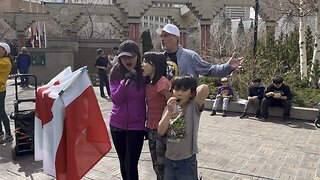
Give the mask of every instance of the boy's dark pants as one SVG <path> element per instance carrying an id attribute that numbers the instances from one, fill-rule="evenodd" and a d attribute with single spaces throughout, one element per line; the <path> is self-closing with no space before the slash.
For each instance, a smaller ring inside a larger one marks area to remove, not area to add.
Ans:
<path id="1" fill-rule="evenodd" d="M 283 117 L 284 119 L 289 118 L 290 118 L 290 114 L 292 105 L 291 100 L 276 101 L 275 99 L 271 98 L 263 98 L 261 105 L 261 109 L 262 117 L 268 117 L 268 107 L 271 106 L 275 106 L 282 107 L 284 110 Z"/>

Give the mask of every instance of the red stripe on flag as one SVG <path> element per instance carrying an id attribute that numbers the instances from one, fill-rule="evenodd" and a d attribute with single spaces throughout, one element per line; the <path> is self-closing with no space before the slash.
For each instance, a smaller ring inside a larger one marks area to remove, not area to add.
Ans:
<path id="1" fill-rule="evenodd" d="M 52 111 L 51 111 L 53 104 L 53 103 L 55 100 L 56 99 L 49 98 L 48 95 L 51 92 L 49 91 L 43 94 L 43 92 L 49 88 L 50 87 L 45 87 L 43 88 L 39 88 L 37 92 L 36 101 L 36 117 L 38 117 L 40 119 L 42 123 L 42 127 L 47 123 L 51 121 L 53 117 Z"/>
<path id="2" fill-rule="evenodd" d="M 59 85 L 60 83 L 61 82 L 58 81 L 54 82 L 54 85 Z"/>
<path id="3" fill-rule="evenodd" d="M 102 158 L 110 151 L 111 145 L 106 126 L 104 121 L 95 95 L 92 86 L 89 86 L 84 92 L 70 103 L 66 108 L 66 117 L 62 137 L 56 155 L 56 176 L 57 180 L 76 180 L 80 179 Z"/>

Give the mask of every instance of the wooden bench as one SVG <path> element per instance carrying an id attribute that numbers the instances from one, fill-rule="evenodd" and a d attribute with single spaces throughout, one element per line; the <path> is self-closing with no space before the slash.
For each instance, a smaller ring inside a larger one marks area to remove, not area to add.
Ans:
<path id="1" fill-rule="evenodd" d="M 293 107 L 292 106 L 291 113 L 291 118 L 296 119 L 306 120 L 310 121 L 314 121 L 316 118 L 318 114 L 318 109 L 313 108 Z M 240 100 L 234 100 L 230 101 L 228 108 L 229 113 L 230 112 L 233 112 L 242 113 L 246 102 L 248 100 L 242 99 L 238 99 Z M 283 109 L 279 107 L 269 107 L 269 116 L 282 117 L 283 115 Z M 205 102 L 205 109 L 210 110 L 212 109 L 212 107 L 214 100 L 207 99 Z M 248 113 L 250 113 L 254 114 L 256 112 L 255 111 L 251 106 L 248 111 Z"/>

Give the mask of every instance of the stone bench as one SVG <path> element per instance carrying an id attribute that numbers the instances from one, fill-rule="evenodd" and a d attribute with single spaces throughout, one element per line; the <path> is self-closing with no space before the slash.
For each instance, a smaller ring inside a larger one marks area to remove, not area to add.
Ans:
<path id="1" fill-rule="evenodd" d="M 291 118 L 296 119 L 306 120 L 310 121 L 314 121 L 316 118 L 318 114 L 318 109 L 313 108 L 293 107 L 292 106 L 291 114 Z M 230 112 L 233 112 L 242 113 L 246 102 L 248 100 L 242 99 L 238 99 L 240 100 L 234 100 L 230 101 L 228 108 L 229 113 Z M 282 117 L 283 113 L 283 109 L 279 107 L 269 107 L 269 116 Z M 205 102 L 205 109 L 210 110 L 212 109 L 212 107 L 214 100 L 207 99 Z M 251 106 L 248 111 L 248 113 L 250 113 L 254 114 L 256 112 L 255 111 Z"/>

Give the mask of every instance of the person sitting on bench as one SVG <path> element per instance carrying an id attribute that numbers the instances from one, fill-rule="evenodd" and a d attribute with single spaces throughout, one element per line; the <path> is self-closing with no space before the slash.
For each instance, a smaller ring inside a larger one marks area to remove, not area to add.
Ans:
<path id="1" fill-rule="evenodd" d="M 290 88 L 287 84 L 283 83 L 284 79 L 280 76 L 277 76 L 273 78 L 273 83 L 268 86 L 261 104 L 261 112 L 262 114 L 261 121 L 266 121 L 268 118 L 268 107 L 271 106 L 276 106 L 281 107 L 284 109 L 283 118 L 287 124 L 291 123 L 290 119 L 290 115 L 292 104 L 292 94 Z"/>

